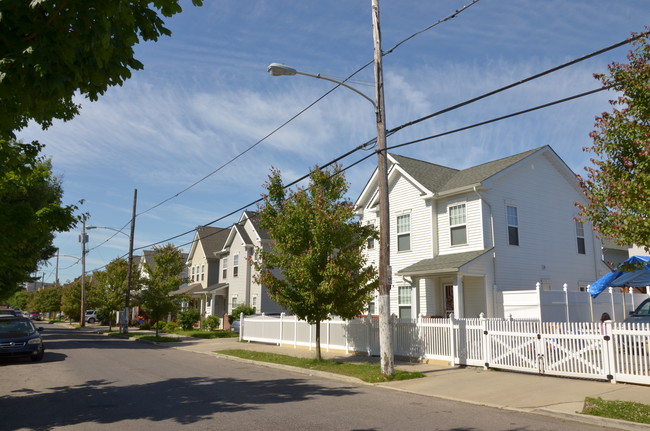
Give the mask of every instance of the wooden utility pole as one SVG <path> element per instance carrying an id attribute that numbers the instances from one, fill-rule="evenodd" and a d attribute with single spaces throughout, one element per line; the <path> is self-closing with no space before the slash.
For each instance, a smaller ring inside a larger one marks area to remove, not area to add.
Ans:
<path id="1" fill-rule="evenodd" d="M 87 236 L 86 231 L 86 217 L 84 214 L 82 217 L 82 233 L 80 237 L 80 241 L 82 245 L 82 250 L 81 261 L 82 265 L 81 284 L 81 311 L 80 326 L 85 327 L 85 311 L 86 306 L 85 289 L 85 260 Z"/>
<path id="2" fill-rule="evenodd" d="M 390 222 L 388 180 L 388 163 L 386 145 L 385 107 L 384 96 L 379 6 L 378 0 L 372 0 L 372 12 L 374 51 L 374 65 L 376 100 L 377 137 L 379 206 L 380 231 L 379 250 L 379 294 L 378 298 L 380 355 L 381 363 L 381 373 L 385 376 L 394 376 L 394 359 L 390 313 L 390 290 L 391 286 L 390 261 Z"/>
<path id="3" fill-rule="evenodd" d="M 128 260 L 127 279 L 125 298 L 125 321 L 123 327 L 123 333 L 128 333 L 129 318 L 130 310 L 130 294 L 132 278 L 134 235 L 136 215 L 137 189 L 134 189 L 134 193 L 132 215 L 130 231 L 129 248 Z"/>

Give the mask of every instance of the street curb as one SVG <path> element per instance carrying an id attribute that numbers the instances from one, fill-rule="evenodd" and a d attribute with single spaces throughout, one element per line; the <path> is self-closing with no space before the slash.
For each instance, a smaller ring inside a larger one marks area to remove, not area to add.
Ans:
<path id="1" fill-rule="evenodd" d="M 532 413 L 566 419 L 589 424 L 610 428 L 633 431 L 646 431 L 650 430 L 650 425 L 649 425 L 621 420 L 577 413 L 566 412 L 545 408 L 537 408 L 530 411 Z"/>

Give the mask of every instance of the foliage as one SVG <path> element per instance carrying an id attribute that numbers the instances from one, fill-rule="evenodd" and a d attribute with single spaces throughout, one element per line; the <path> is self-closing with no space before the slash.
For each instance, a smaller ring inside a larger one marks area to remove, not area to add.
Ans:
<path id="1" fill-rule="evenodd" d="M 600 397 L 596 398 L 586 397 L 582 414 L 611 418 L 646 424 L 650 424 L 650 405 L 635 402 L 623 401 L 616 401 L 604 400 Z"/>
<path id="2" fill-rule="evenodd" d="M 54 232 L 67 231 L 76 224 L 73 213 L 78 208 L 74 205 L 62 206 L 63 191 L 60 180 L 53 175 L 50 161 L 38 155 L 43 146 L 35 142 L 28 144 L 15 140 L 8 141 L 0 139 L 0 224 L 2 231 L 0 238 L 0 298 L 7 298 L 16 292 L 18 283 L 29 280 L 39 264 L 55 255 L 57 249 L 53 246 Z"/>
<path id="3" fill-rule="evenodd" d="M 230 331 L 222 330 L 207 331 L 203 330 L 189 330 L 187 331 L 180 331 L 179 334 L 188 336 L 196 338 L 206 339 L 227 338 L 235 338 L 239 335 Z"/>
<path id="4" fill-rule="evenodd" d="M 369 302 L 371 293 L 376 286 L 376 269 L 367 263 L 362 250 L 368 238 L 378 236 L 373 227 L 360 224 L 355 218 L 353 203 L 343 198 L 349 186 L 337 166 L 332 173 L 315 168 L 310 175 L 310 183 L 307 189 L 300 188 L 287 194 L 278 170 L 273 170 L 265 186 L 268 191 L 259 212 L 260 226 L 268 231 L 274 243 L 270 249 L 256 248 L 255 265 L 259 273 L 257 281 L 268 288 L 270 296 L 281 305 L 293 311 L 298 317 L 316 325 L 317 358 L 320 358 L 320 323 L 335 314 L 347 319 L 359 315 Z"/>
<path id="5" fill-rule="evenodd" d="M 150 330 L 151 328 L 151 324 L 148 322 L 143 322 L 139 327 L 139 329 L 144 330 Z"/>
<path id="6" fill-rule="evenodd" d="M 180 325 L 183 330 L 191 330 L 194 324 L 199 321 L 200 317 L 200 313 L 198 309 L 191 308 L 183 312 L 179 313 L 178 320 Z"/>
<path id="7" fill-rule="evenodd" d="M 177 323 L 173 322 L 165 322 L 164 326 L 160 329 L 164 332 L 167 333 L 174 333 L 179 330 L 179 326 Z"/>
<path id="8" fill-rule="evenodd" d="M 232 310 L 232 314 L 228 316 L 229 322 L 231 324 L 236 320 L 240 318 L 242 312 L 245 316 L 251 315 L 254 315 L 256 311 L 255 308 L 252 307 L 245 304 L 241 304 L 236 307 L 236 308 Z"/>
<path id="9" fill-rule="evenodd" d="M 148 314 L 151 319 L 156 322 L 169 313 L 174 312 L 179 308 L 175 298 L 169 294 L 180 287 L 186 280 L 182 276 L 182 272 L 185 266 L 180 249 L 176 248 L 173 244 L 168 244 L 160 247 L 155 247 L 153 255 L 154 266 L 145 263 L 144 267 L 147 275 L 142 281 L 143 287 L 138 296 L 142 307 Z"/>
<path id="10" fill-rule="evenodd" d="M 646 38 L 635 40 L 636 47 L 628 56 L 629 63 L 624 64 L 614 63 L 610 65 L 608 75 L 596 74 L 595 77 L 622 94 L 617 99 L 609 101 L 613 108 L 611 113 L 606 112 L 595 118 L 597 129 L 590 134 L 594 142 L 592 147 L 583 149 L 595 155 L 591 159 L 592 167 L 586 167 L 587 179 L 580 178 L 581 185 L 589 203 L 585 205 L 577 203 L 581 217 L 591 219 L 594 226 L 604 237 L 614 239 L 621 245 L 636 244 L 650 250 L 650 168 L 650 47 Z"/>
<path id="11" fill-rule="evenodd" d="M 73 282 L 64 285 L 62 290 L 61 299 L 61 309 L 65 315 L 69 317 L 73 321 L 80 321 L 81 309 L 81 283 L 78 279 Z"/>
<path id="12" fill-rule="evenodd" d="M 29 292 L 23 289 L 21 289 L 13 294 L 7 301 L 7 304 L 18 308 L 22 310 L 27 310 L 27 306 L 29 297 Z"/>
<path id="13" fill-rule="evenodd" d="M 366 382 L 374 383 L 395 380 L 405 380 L 424 377 L 424 374 L 417 372 L 409 372 L 401 370 L 395 370 L 394 376 L 388 377 L 382 375 L 379 365 L 367 363 L 359 363 L 343 362 L 327 360 L 316 360 L 309 358 L 303 358 L 279 354 L 260 352 L 251 350 L 236 349 L 232 350 L 221 350 L 217 353 L 258 361 L 285 365 L 313 370 L 322 371 L 355 377 Z"/>
<path id="14" fill-rule="evenodd" d="M 3 30 L 0 34 L 0 138 L 24 127 L 32 119 L 44 127 L 50 126 L 53 119 L 69 120 L 78 113 L 79 107 L 73 100 L 76 92 L 94 101 L 111 86 L 120 85 L 131 76 L 131 71 L 143 69 L 143 64 L 134 57 L 133 46 L 141 41 L 156 41 L 162 35 L 171 35 L 161 16 L 170 17 L 182 11 L 179 0 L 132 0 L 94 1 L 90 4 L 84 1 L 15 1 L 0 1 L 0 18 Z M 193 5 L 200 6 L 203 0 L 192 0 Z"/>
<path id="15" fill-rule="evenodd" d="M 87 304 L 89 308 L 98 310 L 98 318 L 102 321 L 107 321 L 112 324 L 115 319 L 115 311 L 123 310 L 125 305 L 125 298 L 127 287 L 128 262 L 124 259 L 120 258 L 116 258 L 107 265 L 105 271 L 99 271 L 94 273 L 94 278 L 96 282 L 88 289 L 87 298 Z M 138 281 L 136 271 L 132 275 L 132 286 L 138 286 Z"/>
<path id="16" fill-rule="evenodd" d="M 29 310 L 44 312 L 58 312 L 61 308 L 61 300 L 62 288 L 54 286 L 41 289 L 34 292 L 30 296 L 28 303 Z"/>
<path id="17" fill-rule="evenodd" d="M 219 317 L 214 315 L 210 315 L 205 318 L 204 322 L 206 327 L 208 331 L 214 331 L 218 329 L 220 325 L 220 321 Z"/>

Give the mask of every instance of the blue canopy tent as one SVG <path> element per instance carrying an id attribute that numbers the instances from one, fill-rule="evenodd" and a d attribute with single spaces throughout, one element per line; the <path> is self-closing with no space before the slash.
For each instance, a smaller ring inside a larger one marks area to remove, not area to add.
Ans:
<path id="1" fill-rule="evenodd" d="M 624 286 L 633 287 L 644 287 L 650 285 L 650 256 L 632 256 L 624 262 L 615 270 L 609 273 L 590 285 L 589 290 L 590 295 L 595 298 L 604 290 L 608 287 L 620 287 Z M 638 266 L 643 264 L 643 268 L 631 271 L 623 271 L 622 268 L 632 266 Z"/>

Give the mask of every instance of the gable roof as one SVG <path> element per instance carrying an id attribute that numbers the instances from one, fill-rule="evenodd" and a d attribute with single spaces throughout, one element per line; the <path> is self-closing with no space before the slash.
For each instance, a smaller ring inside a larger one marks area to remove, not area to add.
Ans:
<path id="1" fill-rule="evenodd" d="M 443 255 L 439 255 L 433 258 L 424 259 L 397 272 L 400 275 L 404 275 L 408 276 L 415 275 L 443 273 L 454 273 L 459 271 L 461 267 L 471 262 L 491 250 L 492 248 L 481 250 Z"/>
<path id="2" fill-rule="evenodd" d="M 214 257 L 214 252 L 219 251 L 223 248 L 229 233 L 231 229 L 208 226 L 198 226 L 196 230 L 198 237 L 198 241 L 202 247 L 207 258 L 211 258 Z"/>

